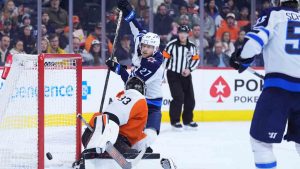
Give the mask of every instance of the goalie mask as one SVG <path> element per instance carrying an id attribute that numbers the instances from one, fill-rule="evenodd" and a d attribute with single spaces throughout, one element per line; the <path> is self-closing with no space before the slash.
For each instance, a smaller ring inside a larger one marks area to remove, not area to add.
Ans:
<path id="1" fill-rule="evenodd" d="M 142 94 L 145 95 L 146 89 L 146 87 L 144 81 L 138 77 L 132 77 L 128 79 L 125 85 L 125 89 L 127 90 L 130 89 L 134 89 L 138 91 Z"/>

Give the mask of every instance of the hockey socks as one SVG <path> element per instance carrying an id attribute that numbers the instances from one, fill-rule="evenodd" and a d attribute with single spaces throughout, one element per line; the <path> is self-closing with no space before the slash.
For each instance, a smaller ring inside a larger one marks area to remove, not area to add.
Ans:
<path id="1" fill-rule="evenodd" d="M 251 143 L 254 156 L 255 165 L 257 169 L 276 169 L 277 164 L 276 159 L 273 152 L 273 148 L 272 144 L 259 141 L 251 137 Z"/>

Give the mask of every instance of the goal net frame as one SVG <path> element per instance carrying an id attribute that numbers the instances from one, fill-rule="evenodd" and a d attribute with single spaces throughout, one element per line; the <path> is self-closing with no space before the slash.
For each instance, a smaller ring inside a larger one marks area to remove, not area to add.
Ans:
<path id="1" fill-rule="evenodd" d="M 44 95 L 45 91 L 45 61 L 46 59 L 57 58 L 73 58 L 77 60 L 76 63 L 76 87 L 76 118 L 78 114 L 82 115 L 82 58 L 80 54 L 40 54 L 38 57 L 38 169 L 44 169 L 45 163 L 45 153 L 46 153 L 44 148 L 45 134 L 45 120 L 44 122 L 45 114 L 45 99 Z M 78 117 L 76 120 L 76 159 L 73 160 L 78 160 L 80 159 L 81 149 L 81 137 L 82 123 Z"/>

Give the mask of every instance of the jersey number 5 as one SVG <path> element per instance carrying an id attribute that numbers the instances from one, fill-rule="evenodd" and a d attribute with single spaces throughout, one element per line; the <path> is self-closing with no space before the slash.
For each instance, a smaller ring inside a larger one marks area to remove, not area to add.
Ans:
<path id="1" fill-rule="evenodd" d="M 294 47 L 294 45 L 292 44 L 286 44 L 285 47 L 285 51 L 289 54 L 295 54 L 299 55 L 300 51 L 300 22 L 293 21 L 289 21 L 287 27 L 287 35 L 286 39 L 289 40 L 297 40 L 298 42 L 298 47 Z M 297 31 L 295 30 L 298 29 Z"/>

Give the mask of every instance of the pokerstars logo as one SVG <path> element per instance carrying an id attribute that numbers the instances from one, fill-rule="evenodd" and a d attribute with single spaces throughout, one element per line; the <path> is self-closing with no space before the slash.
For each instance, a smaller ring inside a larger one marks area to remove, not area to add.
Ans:
<path id="1" fill-rule="evenodd" d="M 213 97 L 218 99 L 217 102 L 218 103 L 223 103 L 223 99 L 229 97 L 231 93 L 231 92 L 230 88 L 228 84 L 221 75 L 220 77 L 217 78 L 211 86 L 210 89 L 210 95 Z"/>

